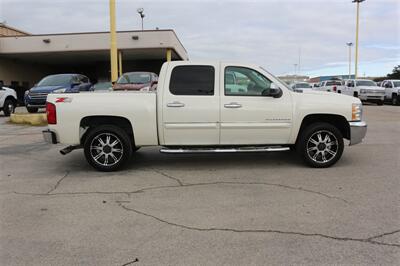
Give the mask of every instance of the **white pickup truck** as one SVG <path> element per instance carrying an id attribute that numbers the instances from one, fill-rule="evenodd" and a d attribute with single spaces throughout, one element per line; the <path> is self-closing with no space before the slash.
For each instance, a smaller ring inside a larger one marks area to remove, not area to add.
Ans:
<path id="1" fill-rule="evenodd" d="M 65 154 L 77 148 L 83 148 L 87 161 L 95 168 L 102 171 L 114 171 L 127 162 L 133 152 L 143 146 L 162 146 L 160 151 L 164 153 L 253 152 L 296 150 L 311 167 L 330 167 L 341 157 L 344 147 L 343 138 L 348 139 L 351 145 L 360 143 L 366 134 L 367 126 L 362 119 L 362 105 L 359 99 L 339 94 L 313 91 L 302 93 L 293 92 L 284 83 L 262 68 L 254 65 L 222 63 L 198 63 L 186 61 L 165 62 L 160 70 L 157 92 L 137 92 L 121 91 L 92 93 L 88 92 L 61 94 L 49 94 L 47 100 L 47 115 L 49 127 L 43 134 L 46 142 L 70 145 L 59 152 Z M 234 73 L 241 90 L 230 90 L 225 79 Z"/>
<path id="2" fill-rule="evenodd" d="M 377 86 L 375 82 L 371 80 L 361 79 L 350 79 L 346 80 L 344 88 L 342 89 L 342 93 L 348 95 L 356 97 L 363 101 L 375 103 L 379 105 L 383 105 L 384 101 L 385 93 L 385 89 Z"/>

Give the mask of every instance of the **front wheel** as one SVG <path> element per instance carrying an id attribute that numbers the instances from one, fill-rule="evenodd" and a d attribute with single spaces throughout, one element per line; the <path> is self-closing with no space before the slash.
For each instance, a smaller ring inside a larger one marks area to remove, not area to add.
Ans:
<path id="1" fill-rule="evenodd" d="M 330 124 L 326 123 L 316 123 L 307 127 L 301 134 L 300 138 L 298 142 L 298 150 L 306 163 L 311 166 L 317 168 L 325 168 L 331 166 L 337 162 L 340 158 L 343 152 L 344 146 L 343 137 L 340 131 L 334 126 Z"/>
<path id="2" fill-rule="evenodd" d="M 129 137 L 125 131 L 118 127 L 111 125 L 104 125 L 95 128 L 88 133 L 84 143 L 84 154 L 89 164 L 99 171 L 115 171 L 125 164 L 131 156 L 132 152 L 132 145 Z"/>
<path id="3" fill-rule="evenodd" d="M 392 96 L 392 105 L 399 105 L 400 104 L 399 101 L 399 96 L 398 96 L 394 94 Z"/>
<path id="4" fill-rule="evenodd" d="M 14 113 L 16 105 L 14 101 L 10 99 L 6 99 L 4 103 L 3 111 L 5 116 L 9 116 L 13 113 Z"/>

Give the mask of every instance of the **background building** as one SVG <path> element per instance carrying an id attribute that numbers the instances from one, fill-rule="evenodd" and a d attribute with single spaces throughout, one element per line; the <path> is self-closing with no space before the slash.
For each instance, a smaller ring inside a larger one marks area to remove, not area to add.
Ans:
<path id="1" fill-rule="evenodd" d="M 16 89 L 19 99 L 23 99 L 24 91 L 30 88 L 42 78 L 47 75 L 61 73 L 80 73 L 89 77 L 92 82 L 110 80 L 110 32 L 98 32 L 76 33 L 32 35 L 2 24 L 0 42 L 0 79 L 5 85 Z M 137 71 L 150 71 L 158 74 L 162 64 L 166 60 L 167 50 L 171 51 L 172 60 L 188 60 L 187 52 L 173 30 L 146 30 L 144 31 L 125 31 L 117 32 L 117 46 L 121 61 L 122 72 Z"/>

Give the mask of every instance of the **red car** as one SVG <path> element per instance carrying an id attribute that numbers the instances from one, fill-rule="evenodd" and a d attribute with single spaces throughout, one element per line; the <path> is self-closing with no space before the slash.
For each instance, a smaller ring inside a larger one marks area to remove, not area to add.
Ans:
<path id="1" fill-rule="evenodd" d="M 127 72 L 129 73 L 125 73 L 121 76 L 119 78 L 112 88 L 115 90 L 124 90 L 145 91 L 154 91 L 156 88 L 158 80 L 158 75 L 152 72 Z"/>

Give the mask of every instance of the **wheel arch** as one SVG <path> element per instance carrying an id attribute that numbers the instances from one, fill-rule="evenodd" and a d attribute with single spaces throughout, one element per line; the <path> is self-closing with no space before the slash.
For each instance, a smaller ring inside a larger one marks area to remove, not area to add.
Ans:
<path id="1" fill-rule="evenodd" d="M 131 121 L 124 117 L 118 116 L 113 116 L 97 115 L 95 116 L 87 116 L 82 118 L 79 125 L 80 129 L 83 130 L 80 137 L 80 143 L 84 145 L 84 143 L 89 131 L 94 128 L 101 125 L 113 125 L 118 127 L 124 130 L 130 138 L 134 147 L 135 144 L 134 139 L 134 133 L 133 126 L 131 122 Z"/>
<path id="2" fill-rule="evenodd" d="M 334 126 L 340 131 L 344 138 L 349 140 L 350 138 L 350 127 L 349 123 L 345 117 L 341 115 L 333 114 L 309 114 L 303 118 L 296 140 L 296 144 L 299 139 L 301 134 L 309 125 L 320 122 L 330 124 Z"/>

